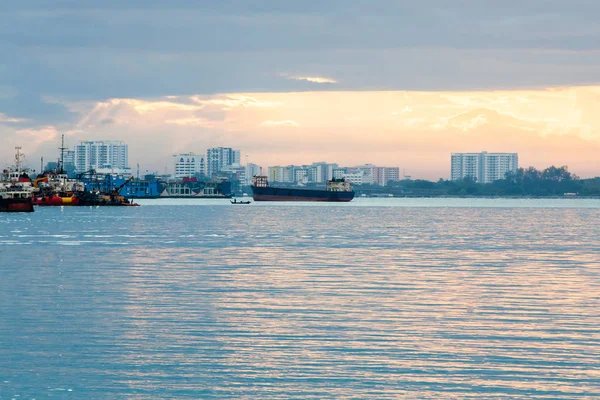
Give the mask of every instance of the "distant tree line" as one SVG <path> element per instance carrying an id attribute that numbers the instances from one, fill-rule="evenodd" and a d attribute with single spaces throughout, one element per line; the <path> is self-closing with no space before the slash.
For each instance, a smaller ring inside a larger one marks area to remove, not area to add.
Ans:
<path id="1" fill-rule="evenodd" d="M 424 180 L 405 180 L 396 182 L 390 181 L 387 186 L 383 187 L 376 185 L 355 185 L 354 189 L 360 193 L 371 194 L 391 194 L 395 196 L 538 196 L 600 196 L 600 177 L 588 179 L 581 179 L 576 175 L 568 171 L 568 166 L 557 167 L 552 166 L 542 170 L 538 170 L 534 167 L 520 168 L 516 171 L 507 173 L 504 178 L 487 184 L 479 183 L 472 177 L 454 181 L 441 179 L 436 182 Z"/>

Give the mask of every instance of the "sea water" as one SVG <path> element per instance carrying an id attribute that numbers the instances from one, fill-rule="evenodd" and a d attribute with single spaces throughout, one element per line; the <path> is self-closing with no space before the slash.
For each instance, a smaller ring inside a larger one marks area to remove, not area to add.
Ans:
<path id="1" fill-rule="evenodd" d="M 33 214 L 0 214 L 0 399 L 162 399 L 247 398 L 500 399 L 505 398 L 592 399 L 600 396 L 600 200 L 404 199 L 358 199 L 348 204 L 284 203 L 232 205 L 226 200 L 145 200 L 140 207 L 38 207 Z"/>

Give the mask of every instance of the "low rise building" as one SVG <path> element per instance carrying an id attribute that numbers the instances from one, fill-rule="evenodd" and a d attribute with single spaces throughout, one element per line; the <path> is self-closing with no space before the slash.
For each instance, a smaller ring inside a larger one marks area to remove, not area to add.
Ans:
<path id="1" fill-rule="evenodd" d="M 174 165 L 174 174 L 175 178 L 191 177 L 198 174 L 203 175 L 206 173 L 205 168 L 205 160 L 204 155 L 199 155 L 192 152 L 188 153 L 182 153 L 173 155 Z"/>

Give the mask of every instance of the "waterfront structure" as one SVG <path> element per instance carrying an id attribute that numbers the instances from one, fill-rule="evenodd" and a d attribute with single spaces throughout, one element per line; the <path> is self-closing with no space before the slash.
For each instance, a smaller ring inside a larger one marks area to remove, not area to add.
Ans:
<path id="1" fill-rule="evenodd" d="M 188 153 L 182 153 L 173 155 L 174 163 L 174 177 L 176 178 L 191 177 L 197 174 L 202 175 L 206 173 L 205 166 L 205 159 L 204 155 L 198 155 L 192 152 Z"/>
<path id="2" fill-rule="evenodd" d="M 240 150 L 235 150 L 231 148 L 218 147 L 216 148 L 211 148 L 207 150 L 206 161 L 206 174 L 209 178 L 220 172 L 228 166 L 240 165 L 240 159 L 241 155 Z"/>
<path id="3" fill-rule="evenodd" d="M 74 159 L 76 171 L 81 172 L 87 171 L 93 169 L 128 169 L 128 145 L 121 141 L 81 141 L 74 149 Z"/>
<path id="4" fill-rule="evenodd" d="M 164 185 L 152 175 L 148 175 L 143 179 L 135 179 L 131 180 L 125 185 L 121 189 L 119 193 L 121 195 L 130 198 L 156 198 L 161 194 Z M 114 183 L 118 187 L 123 183 Z"/>
<path id="5" fill-rule="evenodd" d="M 458 180 L 466 178 L 468 176 L 473 178 L 479 183 L 490 183 L 496 180 L 503 179 L 507 172 L 516 172 L 518 168 L 518 153 L 489 153 L 485 151 L 480 153 L 451 153 L 451 180 Z"/>

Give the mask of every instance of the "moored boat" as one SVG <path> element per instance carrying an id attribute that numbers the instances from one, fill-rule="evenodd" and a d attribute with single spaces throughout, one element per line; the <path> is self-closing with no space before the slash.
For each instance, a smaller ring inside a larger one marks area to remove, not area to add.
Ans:
<path id="1" fill-rule="evenodd" d="M 33 212 L 34 210 L 31 197 L 31 192 L 18 187 L 14 188 L 0 188 L 0 212 Z"/>
<path id="2" fill-rule="evenodd" d="M 15 147 L 16 152 L 15 159 L 15 166 L 4 170 L 0 174 L 0 212 L 33 212 L 32 195 L 35 190 L 32 185 L 31 180 L 27 173 L 27 170 L 21 168 L 22 165 L 23 155 L 20 151 L 21 147 Z"/>
<path id="3" fill-rule="evenodd" d="M 72 192 L 68 193 L 60 192 L 55 192 L 55 193 L 40 195 L 42 196 L 34 196 L 32 200 L 34 205 L 39 206 L 72 206 L 79 205 L 79 198 L 76 194 Z"/>

